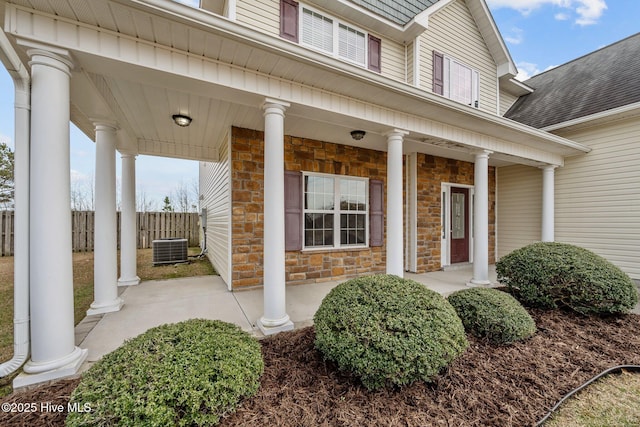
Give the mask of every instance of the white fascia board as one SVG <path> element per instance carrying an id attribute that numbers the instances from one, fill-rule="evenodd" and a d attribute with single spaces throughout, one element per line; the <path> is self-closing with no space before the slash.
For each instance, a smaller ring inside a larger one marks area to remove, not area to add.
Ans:
<path id="1" fill-rule="evenodd" d="M 500 88 L 511 94 L 515 96 L 523 96 L 534 92 L 534 89 L 522 82 L 513 78 L 506 76 L 499 78 Z"/>
<path id="2" fill-rule="evenodd" d="M 634 116 L 640 115 L 640 102 L 638 102 L 620 107 L 611 109 L 559 123 L 548 126 L 540 129 L 548 132 L 575 127 L 586 127 L 598 125 L 606 121 L 611 121 L 623 119 Z"/>

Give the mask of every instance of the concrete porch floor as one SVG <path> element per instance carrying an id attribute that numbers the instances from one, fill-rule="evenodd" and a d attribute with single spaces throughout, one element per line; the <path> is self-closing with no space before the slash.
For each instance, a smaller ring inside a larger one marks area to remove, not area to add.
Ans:
<path id="1" fill-rule="evenodd" d="M 117 348 L 126 340 L 134 337 L 153 327 L 166 323 L 174 323 L 193 318 L 217 319 L 236 324 L 246 331 L 257 337 L 263 336 L 256 325 L 256 321 L 263 313 L 263 292 L 261 288 L 230 292 L 219 276 L 202 276 L 189 278 L 142 282 L 138 285 L 122 289 L 120 297 L 126 302 L 120 311 L 101 315 L 87 316 L 76 328 L 76 345 L 88 350 L 88 357 L 82 370 L 86 369 L 101 357 Z M 313 284 L 287 286 L 286 301 L 287 312 L 297 329 L 312 324 L 313 317 L 323 298 L 339 281 Z M 445 295 L 458 290 L 468 288 L 465 284 L 472 276 L 471 266 L 462 269 L 450 271 L 440 271 L 424 274 L 414 274 L 406 273 L 405 277 L 419 282 L 431 289 Z M 492 282 L 496 281 L 495 269 L 492 265 L 488 273 Z"/>

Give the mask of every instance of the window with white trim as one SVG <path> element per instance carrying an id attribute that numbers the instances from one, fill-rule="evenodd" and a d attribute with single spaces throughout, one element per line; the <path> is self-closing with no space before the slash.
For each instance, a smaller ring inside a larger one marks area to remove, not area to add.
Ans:
<path id="1" fill-rule="evenodd" d="M 280 0 L 280 37 L 324 53 L 330 56 L 344 60 L 378 73 L 382 72 L 382 40 L 377 37 L 321 11 L 300 3 L 295 0 Z"/>
<path id="2" fill-rule="evenodd" d="M 301 44 L 317 49 L 346 60 L 365 66 L 367 55 L 367 36 L 365 32 L 350 26 L 304 5 L 301 5 L 302 11 L 300 21 Z"/>
<path id="3" fill-rule="evenodd" d="M 444 96 L 455 101 L 477 108 L 479 107 L 479 72 L 466 64 L 446 55 L 435 52 L 433 57 L 434 63 L 433 72 L 434 92 Z"/>
<path id="4" fill-rule="evenodd" d="M 368 245 L 368 179 L 333 175 L 310 173 L 303 173 L 304 248 L 319 248 L 364 247 Z"/>
<path id="5" fill-rule="evenodd" d="M 444 56 L 444 95 L 452 100 L 478 108 L 479 92 L 479 73 L 470 67 L 452 58 Z"/>

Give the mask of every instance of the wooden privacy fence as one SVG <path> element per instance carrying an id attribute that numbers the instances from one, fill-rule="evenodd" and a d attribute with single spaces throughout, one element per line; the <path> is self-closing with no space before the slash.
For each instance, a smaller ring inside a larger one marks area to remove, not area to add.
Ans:
<path id="1" fill-rule="evenodd" d="M 157 212 L 138 212 L 136 221 L 137 231 L 137 245 L 138 249 L 150 248 L 153 240 L 172 238 L 187 238 L 189 246 L 198 246 L 200 241 L 199 224 L 199 215 L 195 213 Z M 72 246 L 74 252 L 94 251 L 94 211 L 72 211 Z M 0 211 L 1 238 L 0 256 L 13 256 L 14 233 L 13 229 L 14 223 L 14 211 Z M 120 243 L 120 212 L 117 212 L 117 238 Z"/>

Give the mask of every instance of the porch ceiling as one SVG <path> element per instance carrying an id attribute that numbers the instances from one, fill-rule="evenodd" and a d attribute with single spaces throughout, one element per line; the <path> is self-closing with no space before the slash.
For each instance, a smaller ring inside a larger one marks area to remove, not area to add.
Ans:
<path id="1" fill-rule="evenodd" d="M 539 164 L 546 162 L 561 163 L 563 155 L 578 154 L 585 150 L 567 140 L 450 101 L 357 67 L 335 60 L 208 13 L 169 1 L 147 0 L 136 2 L 85 0 L 52 1 L 14 0 L 7 3 L 6 32 L 37 42 L 52 43 L 70 51 L 76 65 L 72 82 L 72 119 L 88 136 L 93 136 L 92 120 L 105 118 L 116 121 L 121 128 L 119 148 L 144 154 L 215 161 L 217 146 L 231 125 L 262 130 L 264 122 L 260 105 L 267 96 L 292 102 L 286 113 L 285 132 L 292 135 L 386 151 L 385 133 L 395 127 L 410 130 L 404 152 L 420 152 L 463 160 L 473 160 L 472 150 L 492 149 L 491 163 L 496 166 L 512 163 Z M 180 128 L 171 122 L 171 114 L 186 113 L 194 119 L 190 127 Z M 348 133 L 354 129 L 364 129 L 368 135 L 360 142 L 353 141 Z M 16 45 L 26 64 L 26 52 Z"/>

